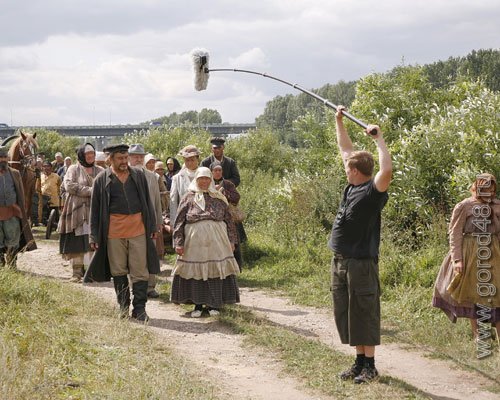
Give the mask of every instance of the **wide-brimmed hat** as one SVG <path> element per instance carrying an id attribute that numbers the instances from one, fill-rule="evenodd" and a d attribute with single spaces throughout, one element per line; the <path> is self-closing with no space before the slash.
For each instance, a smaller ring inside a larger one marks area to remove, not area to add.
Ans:
<path id="1" fill-rule="evenodd" d="M 178 154 L 178 155 L 184 158 L 188 158 L 201 155 L 202 154 L 196 146 L 192 145 L 189 145 L 182 148 Z"/>
<path id="2" fill-rule="evenodd" d="M 128 151 L 129 153 L 130 154 L 145 155 L 147 154 L 142 144 L 131 144 Z"/>

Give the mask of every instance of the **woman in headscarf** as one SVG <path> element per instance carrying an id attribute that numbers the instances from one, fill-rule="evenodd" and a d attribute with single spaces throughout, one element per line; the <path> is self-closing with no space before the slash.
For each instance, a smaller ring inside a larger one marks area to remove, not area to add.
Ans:
<path id="1" fill-rule="evenodd" d="M 58 224 L 58 231 L 60 234 L 60 252 L 65 260 L 69 260 L 73 272 L 72 277 L 72 281 L 77 282 L 81 281 L 85 272 L 84 265 L 89 263 L 90 258 L 89 237 L 90 228 L 89 224 L 90 202 L 93 182 L 98 173 L 105 170 L 95 164 L 95 148 L 89 142 L 77 148 L 77 154 L 78 162 L 68 167 L 68 169 L 64 177 L 63 185 L 65 194 L 64 205 Z"/>
<path id="2" fill-rule="evenodd" d="M 172 178 L 172 183 L 170 191 L 170 222 L 174 223 L 176 216 L 178 207 L 183 197 L 187 192 L 190 184 L 193 180 L 199 165 L 199 157 L 201 153 L 195 145 L 188 145 L 179 152 L 179 156 L 183 157 L 184 161 L 184 164 L 180 171 Z"/>
<path id="3" fill-rule="evenodd" d="M 231 218 L 226 197 L 216 189 L 209 169 L 205 167 L 199 167 L 196 173 L 195 178 L 189 186 L 189 191 L 179 205 L 177 217 L 174 226 L 174 242 L 175 250 L 178 255 L 175 267 L 172 273 L 174 277 L 172 285 L 171 302 L 178 304 L 194 304 L 195 308 L 191 313 L 191 317 L 197 318 L 201 316 L 205 306 L 210 316 L 219 315 L 219 309 L 225 304 L 233 304 L 239 302 L 239 291 L 236 277 L 239 272 L 239 268 L 233 255 L 234 247 L 238 240 L 234 224 Z"/>
<path id="4" fill-rule="evenodd" d="M 167 191 L 171 191 L 172 180 L 175 175 L 181 170 L 181 167 L 179 161 L 175 158 L 171 157 L 166 160 L 167 171 L 165 175 Z"/>
<path id="5" fill-rule="evenodd" d="M 477 176 L 470 189 L 472 195 L 459 203 L 454 208 L 449 226 L 449 237 L 450 249 L 441 266 L 434 288 L 433 305 L 438 308 L 442 309 L 452 322 L 456 322 L 457 318 L 461 317 L 470 319 L 473 337 L 478 338 L 478 319 L 495 325 L 498 333 L 500 333 L 500 201 L 496 196 L 497 183 L 495 177 L 490 174 L 484 173 Z"/>

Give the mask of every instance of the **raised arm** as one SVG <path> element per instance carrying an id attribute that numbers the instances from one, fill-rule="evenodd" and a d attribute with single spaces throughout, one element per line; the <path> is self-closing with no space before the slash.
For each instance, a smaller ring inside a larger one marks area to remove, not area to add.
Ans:
<path id="1" fill-rule="evenodd" d="M 345 167 L 348 158 L 349 158 L 350 154 L 354 151 L 353 144 L 351 140 L 343 123 L 343 117 L 342 110 L 347 109 L 343 106 L 339 105 L 337 109 L 336 116 L 336 130 L 337 142 L 342 159 Z"/>
<path id="2" fill-rule="evenodd" d="M 370 132 L 375 129 L 377 131 L 377 135 L 367 134 L 373 138 L 377 146 L 378 153 L 379 159 L 379 170 L 375 176 L 374 180 L 374 184 L 376 188 L 379 192 L 383 192 L 387 191 L 391 182 L 392 176 L 392 162 L 390 154 L 387 147 L 382 133 L 377 125 L 368 125 L 366 131 Z"/>

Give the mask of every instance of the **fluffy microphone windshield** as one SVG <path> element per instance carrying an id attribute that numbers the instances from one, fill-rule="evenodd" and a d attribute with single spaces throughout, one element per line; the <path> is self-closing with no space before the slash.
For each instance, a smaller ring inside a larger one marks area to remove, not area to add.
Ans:
<path id="1" fill-rule="evenodd" d="M 207 87 L 209 75 L 209 70 L 208 66 L 209 60 L 209 55 L 207 50 L 203 49 L 194 49 L 191 53 L 192 62 L 195 75 L 194 79 L 195 89 L 198 91 L 205 90 Z"/>

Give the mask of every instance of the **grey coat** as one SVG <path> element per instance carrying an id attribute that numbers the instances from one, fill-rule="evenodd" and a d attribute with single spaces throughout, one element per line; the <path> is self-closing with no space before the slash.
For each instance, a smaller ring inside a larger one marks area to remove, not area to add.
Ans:
<path id="1" fill-rule="evenodd" d="M 91 199 L 90 224 L 90 231 L 89 242 L 98 244 L 95 254 L 85 275 L 84 282 L 100 281 L 109 281 L 111 277 L 108 255 L 107 254 L 107 236 L 109 228 L 109 221 L 110 217 L 109 208 L 110 197 L 111 169 L 107 168 L 106 170 L 98 174 L 94 182 Z M 159 261 L 156 251 L 155 243 L 151 237 L 152 232 L 157 232 L 155 211 L 150 199 L 148 185 L 143 171 L 135 168 L 129 168 L 130 177 L 136 184 L 142 206 L 142 217 L 146 233 L 147 247 L 147 263 L 149 272 L 157 275 L 160 271 Z"/>

